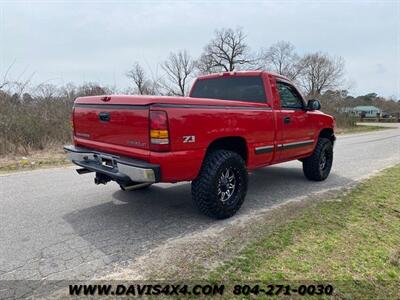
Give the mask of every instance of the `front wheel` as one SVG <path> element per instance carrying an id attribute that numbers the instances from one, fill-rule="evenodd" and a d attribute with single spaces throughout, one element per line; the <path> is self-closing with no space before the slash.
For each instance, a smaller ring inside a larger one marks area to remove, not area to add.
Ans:
<path id="1" fill-rule="evenodd" d="M 224 219 L 233 216 L 240 208 L 244 200 L 247 190 L 247 172 L 244 160 L 237 153 L 225 150 L 216 150 L 207 155 L 204 162 L 198 177 L 192 181 L 192 197 L 199 210 L 206 215 L 213 218 Z"/>
<path id="2" fill-rule="evenodd" d="M 317 181 L 321 181 L 325 180 L 328 176 L 330 172 L 332 166 L 333 160 L 333 147 L 332 143 L 329 139 L 325 138 L 319 138 L 316 146 L 312 155 L 308 157 L 303 160 L 303 172 L 306 178 L 310 180 Z"/>

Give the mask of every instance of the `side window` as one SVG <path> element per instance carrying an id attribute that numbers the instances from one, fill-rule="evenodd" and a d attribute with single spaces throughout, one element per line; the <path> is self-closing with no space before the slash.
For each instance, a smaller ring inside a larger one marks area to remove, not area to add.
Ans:
<path id="1" fill-rule="evenodd" d="M 281 82 L 277 82 L 277 85 L 280 96 L 281 103 L 281 107 L 284 108 L 295 109 L 299 109 L 303 108 L 304 104 L 302 98 L 294 87 L 286 83 Z"/>

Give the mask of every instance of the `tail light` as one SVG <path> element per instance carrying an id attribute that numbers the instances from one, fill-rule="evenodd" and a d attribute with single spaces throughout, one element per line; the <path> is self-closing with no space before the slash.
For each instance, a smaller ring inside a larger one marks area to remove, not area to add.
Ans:
<path id="1" fill-rule="evenodd" d="M 170 145 L 168 125 L 168 117 L 166 111 L 160 111 L 154 110 L 150 112 L 150 150 L 162 152 L 170 150 Z"/>

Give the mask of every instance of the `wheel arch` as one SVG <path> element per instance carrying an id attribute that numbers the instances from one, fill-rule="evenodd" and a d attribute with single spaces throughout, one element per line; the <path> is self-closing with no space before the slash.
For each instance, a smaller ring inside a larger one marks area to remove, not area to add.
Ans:
<path id="1" fill-rule="evenodd" d="M 332 145 L 333 145 L 336 139 L 333 128 L 322 128 L 318 135 L 318 138 L 325 138 L 329 139 L 332 143 Z"/>
<path id="2" fill-rule="evenodd" d="M 211 142 L 208 146 L 205 155 L 205 158 L 209 152 L 216 150 L 226 150 L 234 152 L 240 155 L 247 165 L 248 157 L 248 150 L 247 143 L 246 139 L 240 136 L 226 136 L 228 137 L 224 137 L 218 138 Z"/>

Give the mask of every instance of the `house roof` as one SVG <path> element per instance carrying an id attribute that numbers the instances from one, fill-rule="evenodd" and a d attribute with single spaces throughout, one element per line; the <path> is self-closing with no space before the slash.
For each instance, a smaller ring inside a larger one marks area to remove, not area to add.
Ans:
<path id="1" fill-rule="evenodd" d="M 375 110 L 379 110 L 379 111 L 381 110 L 377 107 L 373 106 L 357 106 L 353 108 L 355 110 L 368 111 Z"/>

